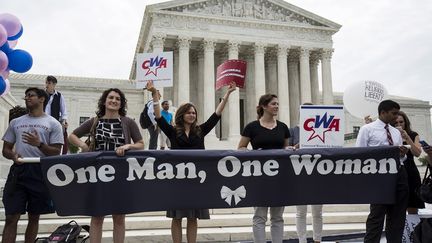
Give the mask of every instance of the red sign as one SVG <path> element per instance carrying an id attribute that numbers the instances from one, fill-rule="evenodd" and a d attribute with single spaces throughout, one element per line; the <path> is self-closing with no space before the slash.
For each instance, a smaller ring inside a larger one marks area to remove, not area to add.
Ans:
<path id="1" fill-rule="evenodd" d="M 235 82 L 237 87 L 242 88 L 244 88 L 244 84 L 245 80 L 247 64 L 246 61 L 240 60 L 228 60 L 223 63 L 217 67 L 216 80 L 216 90 L 217 90 L 224 86 L 228 85 L 232 82 Z"/>

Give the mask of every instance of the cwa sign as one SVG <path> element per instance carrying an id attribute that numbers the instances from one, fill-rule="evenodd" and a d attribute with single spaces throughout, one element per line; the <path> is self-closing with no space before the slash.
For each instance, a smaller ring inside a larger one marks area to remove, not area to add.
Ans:
<path id="1" fill-rule="evenodd" d="M 172 52 L 163 52 L 161 53 L 143 53 L 137 54 L 136 61 L 136 88 L 144 88 L 148 80 L 149 81 L 153 81 L 156 87 L 173 87 L 173 56 Z"/>

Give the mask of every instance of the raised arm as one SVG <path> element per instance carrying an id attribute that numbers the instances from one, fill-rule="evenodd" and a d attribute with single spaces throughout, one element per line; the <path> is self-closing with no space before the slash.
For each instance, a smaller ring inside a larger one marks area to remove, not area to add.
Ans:
<path id="1" fill-rule="evenodd" d="M 432 147 L 428 146 L 424 146 L 426 147 L 423 147 L 423 151 L 427 154 L 427 157 L 426 157 L 429 163 L 429 165 L 431 165 L 432 167 Z"/>
<path id="2" fill-rule="evenodd" d="M 154 86 L 152 81 L 148 81 L 146 85 L 146 89 L 150 92 L 152 93 L 153 106 L 155 118 L 157 118 L 157 119 L 161 117 L 161 113 L 159 101 L 160 97 L 160 95 L 156 88 Z"/>
<path id="3" fill-rule="evenodd" d="M 413 155 L 417 157 L 419 157 L 422 151 L 421 149 L 421 145 L 419 141 L 420 141 L 419 135 L 417 135 L 414 140 L 413 142 L 410 138 L 410 141 L 407 140 L 407 143 L 411 145 L 411 147 L 410 149 Z M 412 141 L 412 145 L 411 143 Z"/>
<path id="4" fill-rule="evenodd" d="M 219 116 L 221 116 L 223 110 L 226 104 L 231 93 L 236 90 L 236 87 L 234 82 L 232 82 L 228 88 L 228 89 L 221 101 L 217 107 L 215 113 Z"/>

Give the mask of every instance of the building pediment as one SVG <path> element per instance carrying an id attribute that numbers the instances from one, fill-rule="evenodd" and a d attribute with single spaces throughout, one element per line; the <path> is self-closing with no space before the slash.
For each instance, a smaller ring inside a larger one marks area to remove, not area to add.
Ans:
<path id="1" fill-rule="evenodd" d="M 280 23 L 292 23 L 292 24 L 332 28 L 339 29 L 340 25 L 300 8 L 290 4 L 282 0 L 210 0 L 200 1 L 176 0 L 158 4 L 152 5 L 153 11 L 158 10 L 172 12 L 193 14 L 199 16 L 212 16 L 217 17 L 232 18 L 240 20 L 243 19 L 252 19 Z"/>

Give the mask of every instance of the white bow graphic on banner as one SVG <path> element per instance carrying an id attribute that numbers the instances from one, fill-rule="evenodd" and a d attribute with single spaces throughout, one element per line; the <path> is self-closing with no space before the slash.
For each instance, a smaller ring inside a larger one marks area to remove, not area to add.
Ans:
<path id="1" fill-rule="evenodd" d="M 229 188 L 225 186 L 222 186 L 221 191 L 221 198 L 224 199 L 231 207 L 232 197 L 234 197 L 234 201 L 236 206 L 241 200 L 241 198 L 245 198 L 246 196 L 246 190 L 244 186 L 241 186 L 239 187 L 235 190 L 234 191 Z"/>

